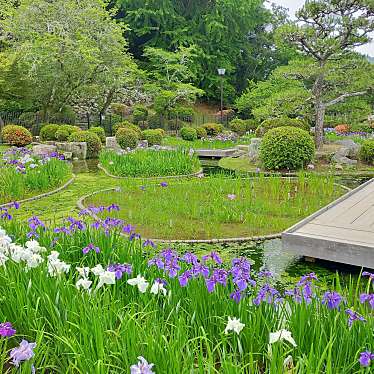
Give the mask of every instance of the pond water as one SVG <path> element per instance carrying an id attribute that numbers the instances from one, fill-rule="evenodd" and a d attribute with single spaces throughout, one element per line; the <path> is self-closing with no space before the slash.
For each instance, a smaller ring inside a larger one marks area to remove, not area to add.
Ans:
<path id="1" fill-rule="evenodd" d="M 315 263 L 307 262 L 301 258 L 283 248 L 282 243 L 280 239 L 266 241 L 262 243 L 236 243 L 214 244 L 197 244 L 191 245 L 183 244 L 177 245 L 182 251 L 191 250 L 197 253 L 202 254 L 213 250 L 218 252 L 227 260 L 234 257 L 240 256 L 244 256 L 250 259 L 255 270 L 266 269 L 272 271 L 283 284 L 291 283 L 302 274 L 312 272 L 316 272 L 320 278 L 324 278 L 327 280 L 335 274 L 335 272 L 339 272 L 342 277 L 357 276 L 361 269 L 357 267 L 317 260 Z M 98 173 L 98 160 L 88 160 L 86 161 L 77 161 L 73 162 L 73 167 L 74 173 Z M 204 173 L 210 175 L 220 173 L 231 175 L 235 173 L 219 168 L 217 160 L 204 159 L 202 162 Z M 370 178 L 345 178 L 339 178 L 338 182 L 350 188 L 355 188 Z"/>

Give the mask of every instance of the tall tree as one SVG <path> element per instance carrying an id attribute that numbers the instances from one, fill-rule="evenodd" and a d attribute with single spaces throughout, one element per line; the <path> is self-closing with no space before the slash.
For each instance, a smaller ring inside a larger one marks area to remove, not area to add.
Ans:
<path id="1" fill-rule="evenodd" d="M 367 94 L 367 89 L 352 90 L 342 90 L 339 96 L 331 97 L 326 101 L 326 92 L 331 89 L 327 77 L 337 69 L 337 64 L 345 59 L 354 48 L 368 43 L 370 39 L 369 35 L 374 29 L 374 0 L 307 0 L 305 4 L 296 14 L 297 21 L 280 29 L 280 40 L 287 43 L 291 43 L 301 53 L 312 59 L 315 63 L 315 71 L 312 91 L 315 110 L 315 138 L 317 147 L 321 147 L 323 143 L 323 128 L 326 109 L 331 106 L 342 102 L 348 98 Z M 372 85 L 373 82 L 366 82 Z M 340 74 L 342 69 L 338 69 Z"/>
<path id="2" fill-rule="evenodd" d="M 46 113 L 53 112 L 61 112 L 65 106 L 75 103 L 88 95 L 99 96 L 102 101 L 97 103 L 99 112 L 106 109 L 109 105 L 115 94 L 126 81 L 133 72 L 134 64 L 126 50 L 126 42 L 123 36 L 123 28 L 114 21 L 106 10 L 106 2 L 102 0 L 23 0 L 17 8 L 10 11 L 2 23 L 5 31 L 12 36 L 9 46 L 12 53 L 17 56 L 17 64 L 27 77 L 33 90 L 32 97 L 35 107 Z"/>

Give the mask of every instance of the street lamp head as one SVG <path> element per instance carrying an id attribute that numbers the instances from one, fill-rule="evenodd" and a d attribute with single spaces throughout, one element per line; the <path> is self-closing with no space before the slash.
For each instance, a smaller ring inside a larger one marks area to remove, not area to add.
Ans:
<path id="1" fill-rule="evenodd" d="M 218 68 L 217 71 L 218 69 L 218 73 L 220 76 L 224 76 L 225 74 L 226 69 L 224 68 Z"/>

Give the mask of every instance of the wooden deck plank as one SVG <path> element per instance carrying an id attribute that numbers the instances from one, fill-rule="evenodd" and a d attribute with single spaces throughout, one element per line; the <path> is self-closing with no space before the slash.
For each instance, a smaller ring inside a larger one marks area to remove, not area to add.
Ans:
<path id="1" fill-rule="evenodd" d="M 352 191 L 320 211 L 316 213 L 283 233 L 283 245 L 286 249 L 290 249 L 294 250 L 301 255 L 346 263 L 365 267 L 374 268 L 374 178 L 372 180 Z"/>

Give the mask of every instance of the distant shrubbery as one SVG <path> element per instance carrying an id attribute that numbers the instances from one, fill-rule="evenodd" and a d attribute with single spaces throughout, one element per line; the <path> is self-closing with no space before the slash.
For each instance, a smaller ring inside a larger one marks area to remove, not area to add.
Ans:
<path id="1" fill-rule="evenodd" d="M 221 124 L 215 123 L 207 123 L 202 126 L 206 131 L 208 136 L 215 136 L 223 132 L 224 128 Z"/>
<path id="2" fill-rule="evenodd" d="M 140 137 L 138 133 L 136 131 L 129 127 L 120 127 L 116 132 L 116 140 L 119 145 L 122 149 L 131 148 L 136 148 Z"/>
<path id="3" fill-rule="evenodd" d="M 143 140 L 147 140 L 149 146 L 158 145 L 159 145 L 162 143 L 162 139 L 164 135 L 164 131 L 161 129 L 147 129 L 149 130 L 144 130 L 142 133 L 142 138 Z"/>
<path id="4" fill-rule="evenodd" d="M 260 150 L 260 158 L 266 169 L 274 170 L 285 169 L 295 170 L 306 166 L 313 159 L 315 150 L 314 142 L 309 133 L 302 129 L 294 127 L 286 127 L 275 128 L 270 130 L 264 135 Z"/>
<path id="5" fill-rule="evenodd" d="M 360 150 L 360 158 L 364 161 L 370 164 L 374 164 L 374 139 L 369 139 L 364 141 Z"/>
<path id="6" fill-rule="evenodd" d="M 297 119 L 285 117 L 281 117 L 277 118 L 270 118 L 262 122 L 260 126 L 256 129 L 256 136 L 261 137 L 265 135 L 268 131 L 274 128 L 287 126 L 290 127 L 294 127 L 302 129 L 308 132 L 310 131 L 310 127 L 308 123 L 307 122 L 300 119 Z"/>
<path id="7" fill-rule="evenodd" d="M 102 143 L 105 143 L 106 139 L 105 131 L 104 128 L 97 126 L 93 127 L 92 127 L 87 131 L 89 131 L 96 134 L 99 138 Z"/>
<path id="8" fill-rule="evenodd" d="M 180 135 L 182 139 L 189 141 L 192 141 L 197 140 L 198 137 L 196 129 L 192 127 L 183 127 L 180 131 Z"/>
<path id="9" fill-rule="evenodd" d="M 230 122 L 230 130 L 240 135 L 244 135 L 247 130 L 247 125 L 245 120 L 237 118 L 236 118 L 231 121 Z"/>
<path id="10" fill-rule="evenodd" d="M 98 155 L 102 147 L 100 139 L 95 133 L 88 131 L 76 131 L 78 132 L 74 132 L 69 136 L 68 141 L 71 142 L 86 142 L 87 144 L 87 157 L 90 158 L 96 158 Z"/>
<path id="11" fill-rule="evenodd" d="M 21 126 L 13 125 L 8 125 L 3 128 L 3 129 L 1 133 L 1 137 L 5 143 L 12 145 L 21 147 L 30 144 L 32 141 L 32 135 L 30 131 L 25 128 Z"/>
<path id="12" fill-rule="evenodd" d="M 140 139 L 142 131 L 139 126 L 136 125 L 131 123 L 128 121 L 123 121 L 118 123 L 113 126 L 113 130 L 115 134 L 117 133 L 119 129 L 124 129 L 122 128 L 130 129 L 135 132 L 136 132 L 139 139 Z"/>
<path id="13" fill-rule="evenodd" d="M 206 138 L 207 136 L 207 132 L 205 128 L 200 126 L 196 128 L 197 138 L 199 139 Z"/>

